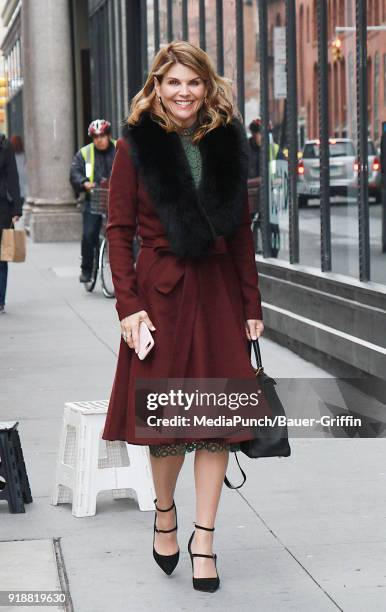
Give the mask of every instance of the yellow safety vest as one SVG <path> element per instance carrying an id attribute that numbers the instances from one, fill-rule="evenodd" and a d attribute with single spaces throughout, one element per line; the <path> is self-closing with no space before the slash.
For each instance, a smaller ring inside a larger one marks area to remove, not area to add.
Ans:
<path id="1" fill-rule="evenodd" d="M 269 145 L 269 161 L 271 161 L 274 159 L 276 159 L 279 151 L 279 146 L 277 143 L 273 143 Z"/>
<path id="2" fill-rule="evenodd" d="M 94 181 L 95 159 L 95 150 L 94 143 L 91 143 L 81 148 L 81 153 L 85 161 L 86 167 L 86 176 L 91 183 Z M 116 140 L 111 138 L 111 142 L 116 146 Z"/>

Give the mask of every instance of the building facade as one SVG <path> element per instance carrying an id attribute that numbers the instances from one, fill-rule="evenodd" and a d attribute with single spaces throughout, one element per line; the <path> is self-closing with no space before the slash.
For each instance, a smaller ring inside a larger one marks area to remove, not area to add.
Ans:
<path id="1" fill-rule="evenodd" d="M 351 0 L 329 0 L 325 3 L 327 16 L 328 38 L 329 120 L 329 132 L 331 137 L 343 137 L 356 138 L 355 75 L 355 2 Z M 302 0 L 296 3 L 298 93 L 299 115 L 298 119 L 299 137 L 299 148 L 303 146 L 305 140 L 319 138 L 318 95 L 318 37 L 317 0 Z M 367 4 L 368 24 L 367 51 L 368 99 L 368 123 L 369 135 L 378 147 L 380 142 L 382 121 L 386 121 L 386 31 L 380 28 L 386 23 L 386 3 L 373 0 L 369 0 Z M 274 27 L 285 25 L 285 0 L 274 0 L 269 2 L 268 15 L 269 26 L 270 106 L 275 129 L 279 132 L 284 115 L 284 102 L 274 98 L 273 50 L 274 46 Z M 336 53 L 336 43 L 340 47 Z"/>

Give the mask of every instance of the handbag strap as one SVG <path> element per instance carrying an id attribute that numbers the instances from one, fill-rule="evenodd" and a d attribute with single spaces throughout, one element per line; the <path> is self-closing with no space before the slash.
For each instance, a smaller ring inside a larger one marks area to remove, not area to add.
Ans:
<path id="1" fill-rule="evenodd" d="M 254 340 L 249 341 L 251 342 L 254 353 L 256 360 L 257 367 L 259 370 L 259 368 L 263 369 L 261 356 L 259 344 L 258 339 Z"/>
<path id="2" fill-rule="evenodd" d="M 258 339 L 249 341 L 254 352 L 256 360 L 257 368 L 257 372 L 260 373 L 263 369 L 261 356 L 259 344 Z M 244 471 L 240 465 L 237 454 L 235 451 L 235 458 L 239 468 L 243 477 L 243 481 L 238 486 L 232 485 L 225 474 L 224 482 L 228 488 L 233 489 L 238 489 L 242 487 L 246 481 L 247 477 Z"/>
<path id="3" fill-rule="evenodd" d="M 238 465 L 243 477 L 243 480 L 241 484 L 237 486 L 231 484 L 229 480 L 225 474 L 224 481 L 224 482 L 228 488 L 233 489 L 238 489 L 242 487 L 246 481 L 246 475 L 244 471 L 241 467 L 239 461 L 238 462 L 237 452 L 235 452 L 235 457 Z"/>

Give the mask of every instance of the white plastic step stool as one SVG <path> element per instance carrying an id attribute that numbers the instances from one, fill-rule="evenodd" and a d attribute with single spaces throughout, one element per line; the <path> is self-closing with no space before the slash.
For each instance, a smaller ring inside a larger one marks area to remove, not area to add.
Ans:
<path id="1" fill-rule="evenodd" d="M 78 517 L 92 516 L 96 514 L 96 500 L 98 492 L 111 489 L 113 498 L 135 497 L 141 511 L 154 510 L 155 493 L 149 457 L 148 446 L 132 445 L 122 441 L 105 441 L 101 439 L 108 407 L 108 400 L 96 401 L 67 402 L 64 409 L 63 422 L 54 487 L 51 504 L 55 505 L 72 501 L 72 515 Z"/>

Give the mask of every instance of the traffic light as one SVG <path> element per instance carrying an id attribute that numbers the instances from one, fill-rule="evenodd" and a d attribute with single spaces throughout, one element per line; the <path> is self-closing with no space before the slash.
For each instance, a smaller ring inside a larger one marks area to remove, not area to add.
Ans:
<path id="1" fill-rule="evenodd" d="M 341 39 L 338 37 L 333 40 L 332 45 L 332 50 L 333 60 L 334 62 L 339 61 L 341 60 L 343 56 L 342 51 L 342 43 Z"/>
<path id="2" fill-rule="evenodd" d="M 8 96 L 8 82 L 6 78 L 4 77 L 0 77 L 0 107 L 1 109 L 5 108 Z"/>
<path id="3" fill-rule="evenodd" d="M 8 97 L 8 81 L 6 77 L 0 77 L 0 123 L 4 123 L 5 117 L 5 109 Z"/>

